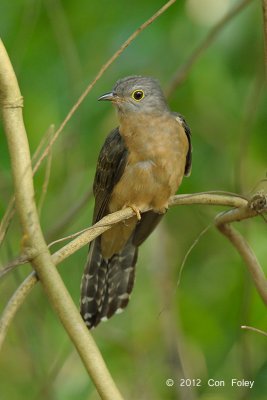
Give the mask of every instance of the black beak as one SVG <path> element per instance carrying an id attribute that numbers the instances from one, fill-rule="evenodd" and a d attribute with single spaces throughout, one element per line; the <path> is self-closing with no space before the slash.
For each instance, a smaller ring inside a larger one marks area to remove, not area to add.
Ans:
<path id="1" fill-rule="evenodd" d="M 105 94 L 104 94 L 98 98 L 98 101 L 104 101 L 102 100 L 111 101 L 117 101 L 115 100 L 119 97 L 113 92 L 109 92 Z"/>

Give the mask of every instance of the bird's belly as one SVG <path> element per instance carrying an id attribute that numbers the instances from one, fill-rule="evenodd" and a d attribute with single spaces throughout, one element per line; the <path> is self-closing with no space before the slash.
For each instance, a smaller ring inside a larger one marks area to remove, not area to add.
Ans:
<path id="1" fill-rule="evenodd" d="M 159 212 L 164 212 L 168 205 L 169 197 L 175 193 L 180 183 L 181 172 L 179 167 L 180 163 L 173 162 L 174 160 L 167 161 L 159 166 L 154 162 L 150 160 L 147 160 L 127 165 L 123 175 L 119 182 L 114 188 L 109 205 L 109 211 L 113 212 L 127 206 L 134 206 L 140 209 L 151 208 Z"/>

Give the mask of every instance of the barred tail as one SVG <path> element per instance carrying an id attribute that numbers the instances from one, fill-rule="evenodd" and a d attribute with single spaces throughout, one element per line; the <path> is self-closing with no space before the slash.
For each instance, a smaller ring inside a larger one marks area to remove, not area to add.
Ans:
<path id="1" fill-rule="evenodd" d="M 100 240 L 99 236 L 91 245 L 87 262 L 82 279 L 81 286 L 80 313 L 89 329 L 98 325 L 101 321 L 110 318 L 114 313 L 122 311 L 127 305 L 129 301 L 130 294 L 133 288 L 135 275 L 135 266 L 137 259 L 138 251 L 138 247 L 133 245 L 131 237 L 121 251 L 108 259 L 102 257 L 100 244 Z"/>

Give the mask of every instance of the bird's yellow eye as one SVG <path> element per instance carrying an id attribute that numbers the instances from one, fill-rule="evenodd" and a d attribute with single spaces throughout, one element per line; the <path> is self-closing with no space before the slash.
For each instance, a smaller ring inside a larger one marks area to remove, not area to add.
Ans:
<path id="1" fill-rule="evenodd" d="M 131 94 L 132 98 L 136 101 L 139 101 L 143 99 L 145 95 L 143 90 L 138 89 L 138 90 L 133 91 L 132 96 Z"/>

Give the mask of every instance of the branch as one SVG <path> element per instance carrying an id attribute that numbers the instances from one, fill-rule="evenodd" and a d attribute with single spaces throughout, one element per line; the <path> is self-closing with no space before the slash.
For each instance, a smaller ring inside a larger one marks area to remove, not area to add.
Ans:
<path id="1" fill-rule="evenodd" d="M 93 240 L 107 230 L 110 229 L 113 224 L 129 218 L 135 215 L 135 212 L 130 208 L 126 208 L 126 209 L 107 215 L 94 225 L 52 255 L 52 260 L 55 265 L 57 265 L 84 246 Z M 219 194 L 219 192 L 203 192 L 201 193 L 176 195 L 170 199 L 169 206 L 180 205 L 190 205 L 194 204 L 211 205 L 218 205 L 235 207 L 239 207 L 243 214 L 243 218 L 248 218 L 258 215 L 258 212 L 251 207 L 252 202 L 245 199 L 243 197 L 231 194 Z M 8 327 L 25 298 L 38 281 L 37 275 L 32 272 L 17 290 L 10 301 L 7 305 L 0 321 L 0 347 L 4 340 Z M 21 291 L 23 291 L 23 296 L 21 295 Z"/>
<path id="2" fill-rule="evenodd" d="M 15 202 L 15 198 L 13 195 L 12 197 L 9 201 L 6 211 L 1 221 L 0 226 L 0 248 L 2 244 L 11 222 L 15 213 L 15 206 L 14 208 Z"/>
<path id="3" fill-rule="evenodd" d="M 43 236 L 34 199 L 33 177 L 29 147 L 22 114 L 23 101 L 14 71 L 3 44 L 0 40 L 0 80 L 2 117 L 10 154 L 17 210 L 24 235 L 27 241 L 27 246 L 35 251 L 35 256 L 31 261 L 32 266 L 36 270 L 51 304 L 76 348 L 101 397 L 106 400 L 123 399 L 113 381 L 98 349 L 89 331 L 84 323 L 63 282 L 52 260 Z"/>
<path id="4" fill-rule="evenodd" d="M 105 217 L 95 225 L 51 256 L 43 237 L 34 200 L 31 163 L 27 139 L 22 117 L 22 99 L 13 70 L 4 48 L 0 45 L 0 85 L 2 89 L 2 113 L 10 151 L 15 187 L 16 203 L 21 223 L 29 248 L 35 253 L 30 261 L 36 270 L 51 303 L 65 328 L 75 345 L 100 394 L 103 399 L 122 399 L 112 380 L 100 354 L 89 332 L 85 326 L 62 281 L 54 266 L 108 229 L 115 223 L 134 215 L 133 209 L 126 209 Z M 229 220 L 238 220 L 253 217 L 264 211 L 256 209 L 245 199 L 238 196 L 228 196 L 211 193 L 199 193 L 201 194 L 173 196 L 169 205 L 182 204 L 208 204 L 220 205 L 224 196 L 225 205 L 239 208 L 221 216 L 221 221 Z M 102 68 L 92 83 L 91 83 L 67 116 L 53 137 L 37 162 L 34 169 L 35 172 L 49 152 L 60 133 L 94 85 L 106 70 L 140 32 L 144 29 L 169 7 L 176 0 L 171 0 L 133 34 Z M 0 323 L 0 347 L 8 327 L 18 308 L 22 303 L 31 289 L 37 281 L 37 274 L 33 272 L 14 294 L 5 310 Z M 255 270 L 255 261 L 250 253 L 244 252 L 244 257 L 247 262 L 251 261 Z M 257 264 L 257 273 L 254 273 L 254 279 L 259 277 L 259 281 L 264 281 Z M 266 301 L 266 286 L 258 284 L 258 290 L 263 292 Z M 242 1 L 243 6 L 252 0 Z M 223 225 L 218 218 L 220 228 Z"/>
<path id="5" fill-rule="evenodd" d="M 31 255 L 30 255 L 26 252 L 22 254 L 21 254 L 17 257 L 11 261 L 3 267 L 0 268 L 0 280 L 7 274 L 12 271 L 16 268 L 22 265 L 27 264 L 28 264 L 31 258 Z M 32 254 L 33 257 L 35 255 L 33 254 Z"/>
<path id="6" fill-rule="evenodd" d="M 48 241 L 53 239 L 54 238 L 68 226 L 73 220 L 76 216 L 79 211 L 86 205 L 87 205 L 90 198 L 92 197 L 93 193 L 92 189 L 90 188 L 81 198 L 76 201 L 74 201 L 72 208 L 68 209 L 65 214 L 56 221 L 54 226 L 50 229 L 46 235 L 46 237 Z"/>
<path id="7" fill-rule="evenodd" d="M 59 239 L 49 244 L 50 248 L 54 243 L 58 243 L 76 236 L 78 237 L 52 255 L 53 261 L 56 265 L 93 240 L 116 223 L 129 218 L 135 215 L 131 208 L 126 208 L 126 209 L 107 215 L 94 225 L 88 228 L 82 230 L 82 234 L 75 233 L 65 238 Z M 248 202 L 245 198 L 237 195 L 226 192 L 214 191 L 202 192 L 198 193 L 177 195 L 170 198 L 169 202 L 169 206 L 180 205 L 189 205 L 193 204 L 204 205 L 217 205 L 235 207 L 247 207 Z M 19 255 L 16 259 L 10 262 L 0 270 L 0 279 L 17 266 L 30 262 L 32 258 L 32 252 L 31 254 L 27 248 L 27 253 Z M 149 210 L 141 210 L 145 212 Z M 28 252 L 30 256 L 26 256 Z"/>
<path id="8" fill-rule="evenodd" d="M 52 151 L 51 151 L 48 156 L 47 161 L 45 173 L 44 182 L 43 182 L 41 195 L 39 201 L 38 208 L 38 212 L 40 218 L 43 206 L 47 192 L 48 187 L 51 173 L 52 157 Z"/>
<path id="9" fill-rule="evenodd" d="M 266 211 L 267 200 L 266 195 L 256 194 L 248 204 L 248 207 L 244 207 L 221 214 L 216 218 L 216 225 L 220 232 L 228 238 L 235 247 L 244 261 L 248 268 L 258 292 L 265 304 L 267 305 L 267 281 L 260 264 L 258 261 L 256 256 L 253 251 L 240 233 L 233 228 L 230 223 L 235 221 L 239 221 L 261 213 Z"/>
<path id="10" fill-rule="evenodd" d="M 244 325 L 240 327 L 242 328 L 240 329 L 249 330 L 250 330 L 258 333 L 262 335 L 267 336 L 267 332 L 264 331 L 254 327 Z"/>
<path id="11" fill-rule="evenodd" d="M 213 42 L 228 22 L 229 22 L 253 0 L 242 0 L 239 4 L 235 5 L 209 32 L 208 34 L 195 50 L 191 54 L 188 59 L 178 70 L 172 79 L 170 84 L 166 91 L 167 97 L 171 96 L 175 90 L 186 78 L 194 65 L 203 53 Z"/>
<path id="12" fill-rule="evenodd" d="M 12 321 L 13 320 L 18 309 L 23 303 L 26 299 L 32 288 L 36 280 L 37 281 L 36 273 L 32 272 L 22 283 L 18 288 L 10 299 L 7 305 L 4 310 L 0 320 L 0 349 L 1 349 L 5 339 L 9 327 Z"/>
<path id="13" fill-rule="evenodd" d="M 111 228 L 112 225 L 127 219 L 135 215 L 135 212 L 129 207 L 122 210 L 115 212 L 104 217 L 98 222 L 69 243 L 53 254 L 53 259 L 56 264 L 60 263 L 66 258 L 93 240 L 107 230 Z M 238 196 L 229 196 L 207 193 L 201 193 L 177 195 L 172 197 L 169 202 L 169 206 L 180 205 L 202 204 L 211 205 L 221 205 L 235 207 L 247 207 L 248 201 Z M 140 211 L 148 211 L 148 209 Z M 253 213 L 253 217 L 257 214 Z"/>
<path id="14" fill-rule="evenodd" d="M 259 293 L 266 306 L 267 304 L 267 281 L 265 277 L 264 273 L 253 251 L 245 240 L 240 233 L 228 224 L 222 224 L 217 227 L 231 242 L 235 247 L 244 261 L 247 266 Z"/>

